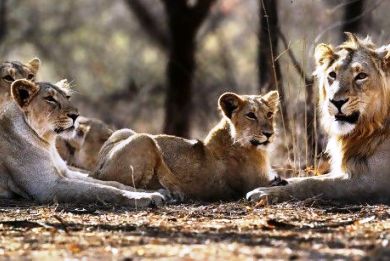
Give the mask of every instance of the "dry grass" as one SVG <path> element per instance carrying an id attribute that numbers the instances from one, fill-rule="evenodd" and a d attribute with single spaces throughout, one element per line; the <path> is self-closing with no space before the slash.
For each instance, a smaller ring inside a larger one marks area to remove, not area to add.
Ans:
<path id="1" fill-rule="evenodd" d="M 257 258 L 358 258 L 371 257 L 384 259 L 390 257 L 390 207 L 381 205 L 369 206 L 336 206 L 318 205 L 314 207 L 303 204 L 284 204 L 259 208 L 254 204 L 246 202 L 211 204 L 188 204 L 162 207 L 155 209 L 133 211 L 122 209 L 112 209 L 108 207 L 85 206 L 81 208 L 70 205 L 45 206 L 13 201 L 0 201 L 0 258 L 17 258 L 26 257 L 38 260 L 53 260 L 53 258 L 78 258 L 85 257 L 104 260 L 128 258 L 132 260 L 145 259 L 174 259 L 197 260 L 234 259 L 241 260 Z"/>

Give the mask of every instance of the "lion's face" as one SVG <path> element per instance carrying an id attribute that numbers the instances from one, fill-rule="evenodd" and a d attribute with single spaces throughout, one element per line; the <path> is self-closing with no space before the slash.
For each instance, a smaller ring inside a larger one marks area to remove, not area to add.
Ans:
<path id="1" fill-rule="evenodd" d="M 13 98 L 17 103 L 25 114 L 28 123 L 40 137 L 48 141 L 52 141 L 56 135 L 70 135 L 74 129 L 74 124 L 78 116 L 78 111 L 69 100 L 70 96 L 69 84 L 64 80 L 54 84 L 43 82 L 34 83 L 27 80 L 16 80 L 11 87 L 11 93 Z"/>
<path id="2" fill-rule="evenodd" d="M 335 135 L 344 136 L 353 132 L 357 126 L 376 122 L 381 114 L 387 113 L 387 99 L 388 92 L 385 87 L 385 74 L 383 70 L 382 54 L 373 48 L 373 44 L 369 42 L 357 39 L 354 35 L 349 35 L 350 39 L 348 41 L 334 49 L 331 46 L 322 44 L 316 47 L 315 55 L 317 63 L 317 69 L 316 73 L 319 79 L 321 106 L 324 127 L 331 133 Z"/>
<path id="3" fill-rule="evenodd" d="M 224 93 L 219 99 L 219 105 L 221 109 L 231 125 L 232 135 L 235 141 L 245 147 L 261 149 L 265 149 L 269 143 L 273 142 L 274 136 L 274 116 L 277 110 L 279 102 L 279 97 L 278 92 L 272 91 L 263 96 L 257 95 L 239 95 L 232 93 Z"/>
<path id="4" fill-rule="evenodd" d="M 5 62 L 0 65 L 0 105 L 9 100 L 10 96 L 10 87 L 12 83 L 16 80 L 21 79 L 27 79 L 31 81 L 35 81 L 37 72 L 38 72 L 40 65 L 40 61 L 37 57 L 24 64 L 17 61 L 9 62 Z"/>
<path id="5" fill-rule="evenodd" d="M 99 120 L 90 118 L 83 117 L 79 117 L 75 125 L 75 129 L 71 137 L 67 139 L 70 144 L 74 147 L 75 151 L 75 162 L 77 166 L 86 169 L 93 169 L 96 165 L 98 153 L 103 145 L 111 135 L 113 131 L 104 123 Z"/>

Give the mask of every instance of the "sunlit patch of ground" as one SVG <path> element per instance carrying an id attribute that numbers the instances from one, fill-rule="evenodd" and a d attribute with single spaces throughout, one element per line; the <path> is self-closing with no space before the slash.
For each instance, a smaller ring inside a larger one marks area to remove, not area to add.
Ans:
<path id="1" fill-rule="evenodd" d="M 53 258 L 80 258 L 85 257 L 102 260 L 128 258 L 133 260 L 144 259 L 190 259 L 208 260 L 222 259 L 252 260 L 256 258 L 358 258 L 371 257 L 384 259 L 390 257 L 390 207 L 382 205 L 368 206 L 357 205 L 340 206 L 297 204 L 283 204 L 275 206 L 258 207 L 254 204 L 243 201 L 233 203 L 203 204 L 187 204 L 162 207 L 155 209 L 132 211 L 107 207 L 86 206 L 82 208 L 70 205 L 57 205 L 45 206 L 13 201 L 0 201 L 0 259 L 7 257 L 15 258 L 28 257 L 38 260 L 53 260 Z"/>

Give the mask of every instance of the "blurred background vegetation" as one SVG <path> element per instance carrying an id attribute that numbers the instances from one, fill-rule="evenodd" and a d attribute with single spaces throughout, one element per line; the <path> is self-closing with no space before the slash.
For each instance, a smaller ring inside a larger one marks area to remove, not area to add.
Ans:
<path id="1" fill-rule="evenodd" d="M 245 94 L 258 94 L 277 88 L 282 94 L 282 106 L 278 126 L 280 140 L 274 145 L 273 156 L 274 163 L 300 168 L 312 163 L 317 153 L 322 150 L 325 141 L 316 125 L 315 98 L 316 94 L 311 75 L 313 68 L 313 48 L 320 42 L 340 43 L 344 38 L 343 31 L 350 31 L 365 36 L 370 34 L 377 44 L 389 43 L 388 37 L 390 1 L 379 0 L 175 0 L 70 0 L 65 1 L 41 0 L 0 0 L 0 51 L 2 59 L 27 61 L 36 55 L 44 62 L 38 79 L 54 82 L 65 77 L 72 82 L 76 92 L 74 99 L 82 115 L 101 119 L 115 128 L 129 127 L 139 132 L 166 133 L 201 139 L 218 120 L 217 97 L 227 90 Z"/>

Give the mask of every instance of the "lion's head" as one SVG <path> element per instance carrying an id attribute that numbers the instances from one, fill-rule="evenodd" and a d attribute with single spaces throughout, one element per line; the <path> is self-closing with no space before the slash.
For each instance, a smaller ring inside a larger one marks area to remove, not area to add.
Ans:
<path id="1" fill-rule="evenodd" d="M 256 147 L 260 149 L 265 149 L 269 143 L 273 141 L 274 137 L 274 116 L 277 111 L 279 102 L 279 95 L 277 91 L 272 91 L 263 96 L 257 95 L 238 95 L 234 93 L 224 93 L 219 99 L 219 106 L 231 127 L 232 136 L 236 142 L 246 147 Z"/>
<path id="2" fill-rule="evenodd" d="M 322 113 L 322 123 L 327 131 L 331 134 L 338 136 L 347 136 L 353 133 L 359 135 L 366 135 L 371 133 L 376 129 L 381 128 L 385 120 L 389 113 L 390 99 L 389 83 L 390 63 L 390 45 L 376 48 L 369 38 L 361 39 L 350 33 L 346 33 L 348 37 L 348 40 L 335 48 L 326 44 L 319 44 L 315 50 L 315 58 L 317 66 L 315 73 L 318 79 L 319 85 L 320 106 Z"/>
<path id="3" fill-rule="evenodd" d="M 98 154 L 101 148 L 113 132 L 105 123 L 97 119 L 83 117 L 79 117 L 76 122 L 74 131 L 71 137 L 67 138 L 59 137 L 56 142 L 57 148 L 62 158 L 70 164 L 83 169 L 92 170 L 96 165 Z"/>
<path id="4" fill-rule="evenodd" d="M 37 72 L 38 72 L 40 65 L 40 61 L 38 58 L 34 58 L 28 62 L 24 64 L 20 62 L 16 61 L 9 62 L 5 62 L 0 65 L 0 105 L 4 103 L 9 100 L 10 96 L 10 87 L 12 83 L 16 80 L 21 79 L 27 79 L 31 81 L 35 81 Z"/>
<path id="5" fill-rule="evenodd" d="M 66 80 L 62 80 L 55 84 L 44 82 L 39 82 L 35 83 L 29 80 L 21 79 L 13 82 L 11 86 L 11 93 L 12 97 L 24 113 L 26 118 L 27 122 L 36 133 L 43 139 L 49 142 L 54 142 L 55 135 L 70 135 L 74 129 L 74 124 L 78 116 L 78 111 L 69 100 L 70 98 L 70 86 Z"/>

